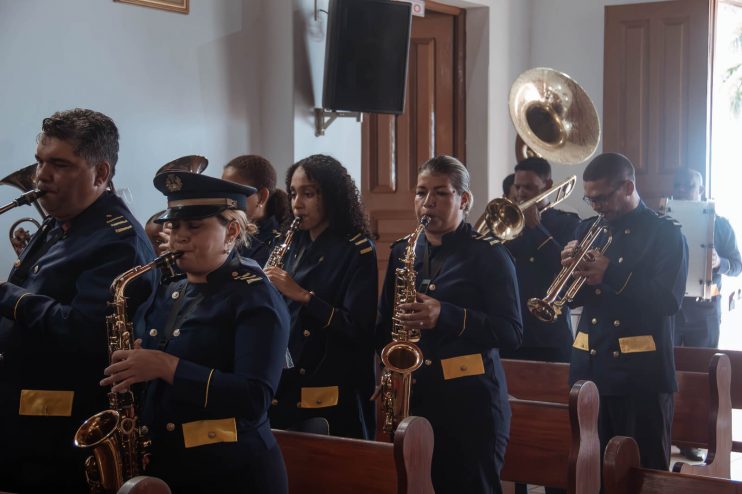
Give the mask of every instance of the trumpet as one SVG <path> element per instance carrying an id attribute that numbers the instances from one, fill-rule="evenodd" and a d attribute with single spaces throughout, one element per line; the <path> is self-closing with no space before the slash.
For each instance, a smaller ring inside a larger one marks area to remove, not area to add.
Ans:
<path id="1" fill-rule="evenodd" d="M 548 289 L 544 299 L 532 298 L 528 300 L 527 305 L 530 312 L 541 321 L 553 324 L 562 312 L 562 307 L 573 300 L 588 278 L 584 276 L 575 277 L 564 294 L 559 296 L 568 284 L 579 264 L 584 260 L 589 262 L 593 256 L 592 251 L 597 241 L 603 234 L 607 234 L 605 244 L 597 250 L 603 255 L 612 241 L 612 237 L 603 223 L 603 216 L 599 216 L 593 223 L 585 236 L 574 250 L 571 257 L 572 263 L 562 268 Z"/>
<path id="2" fill-rule="evenodd" d="M 519 205 L 506 198 L 495 198 L 487 204 L 485 211 L 475 224 L 475 228 L 478 233 L 483 234 L 489 231 L 496 237 L 502 241 L 508 241 L 518 237 L 522 232 L 525 226 L 525 220 L 524 211 L 551 195 L 556 194 L 555 199 L 541 211 L 545 211 L 555 206 L 567 198 L 575 188 L 577 177 L 573 174 L 571 177 Z"/>

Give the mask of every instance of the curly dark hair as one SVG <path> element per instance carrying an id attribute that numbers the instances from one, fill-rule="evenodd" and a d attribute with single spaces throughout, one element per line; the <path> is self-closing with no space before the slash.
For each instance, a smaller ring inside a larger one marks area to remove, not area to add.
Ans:
<path id="1" fill-rule="evenodd" d="M 252 186 L 259 190 L 263 188 L 267 188 L 270 194 L 266 204 L 266 215 L 275 217 L 279 225 L 284 226 L 291 220 L 291 213 L 290 202 L 287 193 L 282 190 L 276 188 L 277 179 L 275 169 L 268 159 L 257 155 L 242 155 L 233 159 L 225 165 L 225 169 L 230 168 L 234 169 L 238 175 Z"/>
<path id="2" fill-rule="evenodd" d="M 95 166 L 105 161 L 109 163 L 110 167 L 109 182 L 113 178 L 118 157 L 119 147 L 119 131 L 111 118 L 101 113 L 87 109 L 74 108 L 76 109 L 57 112 L 42 121 L 42 131 L 38 136 L 36 141 L 40 142 L 46 138 L 55 138 L 73 143 L 75 154 L 86 160 L 90 166 Z"/>
<path id="3" fill-rule="evenodd" d="M 361 232 L 366 236 L 370 236 L 368 225 L 364 212 L 359 190 L 343 165 L 333 157 L 320 154 L 316 154 L 303 159 L 291 166 L 288 170 L 286 176 L 286 189 L 290 190 L 291 179 L 296 169 L 301 166 L 309 179 L 317 183 L 324 208 L 329 221 L 329 229 L 342 234 L 351 235 Z"/>

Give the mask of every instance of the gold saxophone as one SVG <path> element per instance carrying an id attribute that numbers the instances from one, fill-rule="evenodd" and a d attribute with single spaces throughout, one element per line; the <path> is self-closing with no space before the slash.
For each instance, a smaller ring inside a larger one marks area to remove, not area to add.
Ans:
<path id="1" fill-rule="evenodd" d="M 149 443 L 147 427 L 138 425 L 137 409 L 134 393 L 130 390 L 120 393 L 108 392 L 109 408 L 91 417 L 80 426 L 75 435 L 74 442 L 76 447 L 92 449 L 92 455 L 87 458 L 85 464 L 85 474 L 91 493 L 116 493 L 124 482 L 142 473 L 146 466 Z M 109 359 L 116 350 L 132 350 L 132 323 L 127 320 L 126 288 L 129 283 L 152 269 L 172 264 L 183 253 L 170 251 L 160 256 L 149 263 L 135 267 L 118 276 L 111 285 L 113 296 L 114 313 L 106 317 L 106 324 L 108 339 Z"/>
<path id="2" fill-rule="evenodd" d="M 299 227 L 303 217 L 298 216 L 295 217 L 287 231 L 282 243 L 275 246 L 271 252 L 267 261 L 263 269 L 271 267 L 276 267 L 282 269 L 285 255 L 293 239 L 294 234 Z"/>
<path id="3" fill-rule="evenodd" d="M 430 220 L 429 216 L 423 216 L 416 230 L 408 237 L 401 267 L 395 270 L 394 298 L 392 312 L 392 341 L 382 349 L 381 358 L 384 368 L 381 379 L 381 389 L 382 409 L 384 414 L 383 433 L 392 434 L 400 422 L 409 415 L 409 406 L 411 390 L 411 374 L 423 364 L 423 353 L 415 343 L 421 338 L 420 329 L 406 329 L 400 317 L 404 313 L 400 308 L 401 304 L 416 302 L 415 244 Z"/>

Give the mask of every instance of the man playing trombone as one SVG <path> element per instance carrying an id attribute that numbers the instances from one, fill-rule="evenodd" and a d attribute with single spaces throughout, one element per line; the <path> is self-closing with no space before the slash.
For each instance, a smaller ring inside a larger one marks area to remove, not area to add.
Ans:
<path id="1" fill-rule="evenodd" d="M 673 316 L 678 312 L 684 294 L 687 272 L 687 245 L 678 225 L 667 217 L 660 217 L 642 202 L 636 189 L 634 166 L 625 156 L 606 152 L 592 160 L 583 173 L 585 200 L 600 216 L 613 240 L 605 252 L 571 241 L 562 252 L 562 263 L 566 269 L 574 268 L 573 279 L 584 278 L 586 285 L 575 296 L 572 306 L 583 306 L 583 312 L 573 346 L 570 371 L 570 385 L 583 378 L 595 381 L 600 394 L 599 431 L 602 452 L 610 438 L 616 435 L 631 436 L 638 442 L 642 467 L 667 470 L 669 465 L 673 408 L 673 392 L 677 390 L 672 346 Z M 584 221 L 578 228 L 577 238 L 582 238 L 586 230 L 596 222 L 595 218 Z M 580 252 L 587 249 L 589 254 L 572 267 Z"/>
<path id="2" fill-rule="evenodd" d="M 551 281 L 561 268 L 560 253 L 564 245 L 574 238 L 575 230 L 580 221 L 578 215 L 551 208 L 547 209 L 548 197 L 524 211 L 525 227 L 521 235 L 505 244 L 515 259 L 521 301 L 526 302 L 529 298 L 542 295 L 547 289 Z M 542 322 L 528 310 L 526 304 L 521 304 L 524 329 L 523 344 L 519 349 L 509 352 L 501 349 L 501 357 L 508 358 L 561 362 L 570 362 L 570 348 L 573 337 L 569 310 L 565 308 L 563 317 L 559 317 L 552 323 Z M 516 202 L 522 203 L 539 195 L 552 187 L 551 166 L 544 158 L 526 158 L 515 166 L 515 176 Z"/>

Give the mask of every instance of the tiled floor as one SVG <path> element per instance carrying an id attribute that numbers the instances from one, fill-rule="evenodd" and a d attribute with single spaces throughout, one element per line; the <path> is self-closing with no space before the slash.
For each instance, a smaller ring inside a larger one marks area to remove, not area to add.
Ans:
<path id="1" fill-rule="evenodd" d="M 733 452 L 731 456 L 731 478 L 734 480 L 742 480 L 742 453 L 735 453 Z M 733 436 L 735 440 L 742 441 L 742 410 L 737 411 L 733 411 L 733 432 Z M 671 459 L 670 463 L 671 467 L 677 462 L 685 462 L 692 463 L 680 454 L 678 448 L 673 445 Z M 541 486 L 529 486 L 528 494 L 543 494 L 545 490 Z M 702 450 L 704 454 L 706 452 Z"/>

